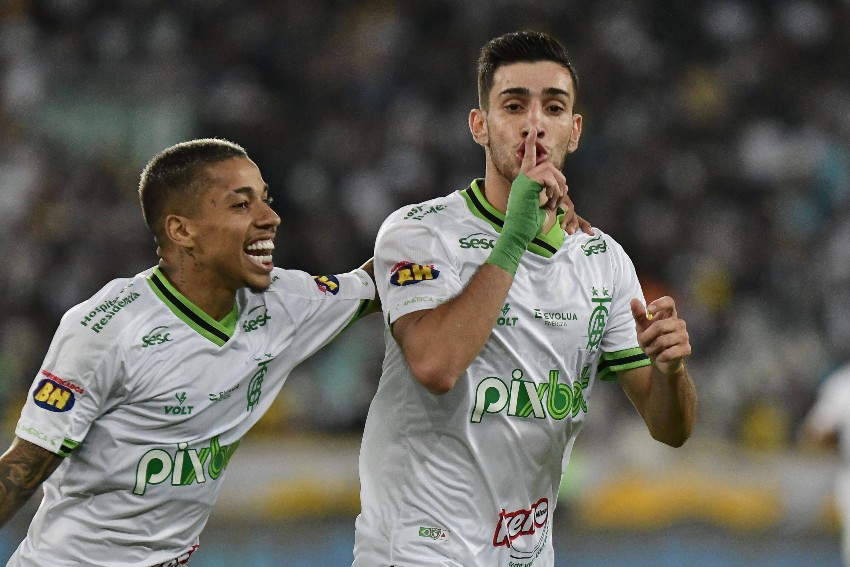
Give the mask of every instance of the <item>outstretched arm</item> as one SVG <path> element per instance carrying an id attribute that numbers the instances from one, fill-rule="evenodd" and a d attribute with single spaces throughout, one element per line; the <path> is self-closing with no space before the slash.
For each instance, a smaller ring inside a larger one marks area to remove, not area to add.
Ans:
<path id="1" fill-rule="evenodd" d="M 621 372 L 618 378 L 625 392 L 644 420 L 653 438 L 674 447 L 679 447 L 690 437 L 694 425 L 696 412 L 696 394 L 694 385 L 683 362 L 692 353 L 685 321 L 678 318 L 674 301 L 669 297 L 663 297 L 648 305 L 649 315 L 639 300 L 633 298 L 631 302 L 632 313 L 636 323 L 639 344 L 652 361 L 652 365 Z"/>
<path id="2" fill-rule="evenodd" d="M 5 525 L 29 499 L 39 487 L 55 470 L 62 463 L 62 458 L 32 443 L 16 437 L 8 451 L 0 457 L 0 528 Z"/>

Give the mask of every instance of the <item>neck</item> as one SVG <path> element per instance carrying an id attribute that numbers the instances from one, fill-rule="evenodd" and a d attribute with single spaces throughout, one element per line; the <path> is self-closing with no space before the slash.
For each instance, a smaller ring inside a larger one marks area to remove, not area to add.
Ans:
<path id="1" fill-rule="evenodd" d="M 225 317 L 232 310 L 236 296 L 236 290 L 222 285 L 221 281 L 211 276 L 207 270 L 200 269 L 191 257 L 185 258 L 181 251 L 177 262 L 170 262 L 167 258 L 160 259 L 159 266 L 161 271 L 169 281 L 182 295 L 214 320 L 218 321 Z"/>

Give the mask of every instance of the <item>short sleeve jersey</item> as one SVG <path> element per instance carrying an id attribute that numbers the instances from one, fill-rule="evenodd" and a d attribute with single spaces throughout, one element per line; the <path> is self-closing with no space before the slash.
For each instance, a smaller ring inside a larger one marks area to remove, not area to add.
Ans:
<path id="1" fill-rule="evenodd" d="M 191 303 L 155 268 L 128 279 L 113 280 L 89 300 L 69 310 L 63 317 L 16 426 L 17 436 L 66 458 L 44 485 L 44 496 L 27 535 L 9 562 L 12 566 L 49 565 L 56 567 L 87 565 L 146 566 L 165 564 L 193 551 L 219 493 L 228 464 L 244 435 L 271 405 L 291 370 L 338 334 L 361 313 L 375 294 L 372 279 L 362 270 L 334 276 L 313 277 L 303 272 L 274 268 L 270 288 L 261 292 L 239 290 L 233 312 L 222 321 L 215 321 Z"/>
<path id="2" fill-rule="evenodd" d="M 437 397 L 417 383 L 391 333 L 393 323 L 404 314 L 436 307 L 459 294 L 490 254 L 505 216 L 487 203 L 476 180 L 468 189 L 393 213 L 380 227 L 375 248 L 375 276 L 386 320 L 386 353 L 381 381 L 368 413 L 360 454 L 361 512 L 356 522 L 355 565 L 454 566 L 551 566 L 554 562 L 550 531 L 559 486 L 572 446 L 590 407 L 590 395 L 598 378 L 616 378 L 615 372 L 650 364 L 638 345 L 629 303 L 632 297 L 644 299 L 632 263 L 619 245 L 597 228 L 593 237 L 581 233 L 569 236 L 556 224 L 547 234 L 539 234 L 525 253 L 489 340 L 450 392 Z"/>
<path id="3" fill-rule="evenodd" d="M 845 465 L 850 465 L 850 410 L 850 364 L 839 368 L 828 377 L 820 386 L 817 401 L 810 411 L 807 420 L 811 426 L 821 431 L 838 433 L 841 455 Z"/>

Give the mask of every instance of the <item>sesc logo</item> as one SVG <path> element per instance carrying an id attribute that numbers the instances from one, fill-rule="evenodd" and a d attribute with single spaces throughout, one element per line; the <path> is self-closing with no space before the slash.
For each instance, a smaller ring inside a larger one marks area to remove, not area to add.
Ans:
<path id="1" fill-rule="evenodd" d="M 170 334 L 167 326 L 159 326 L 146 333 L 142 338 L 142 348 L 158 345 L 171 341 Z"/>
<path id="2" fill-rule="evenodd" d="M 599 253 L 605 253 L 607 250 L 607 244 L 605 240 L 600 236 L 598 236 L 589 240 L 584 244 L 580 246 L 586 256 Z"/>
<path id="3" fill-rule="evenodd" d="M 485 250 L 494 248 L 495 240 L 485 233 L 475 233 L 459 239 L 458 243 L 462 249 L 483 249 Z"/>
<path id="4" fill-rule="evenodd" d="M 242 323 L 243 331 L 247 333 L 254 331 L 265 325 L 271 318 L 267 312 L 266 306 L 264 305 L 259 305 L 250 310 L 246 315 L 246 320 Z"/>

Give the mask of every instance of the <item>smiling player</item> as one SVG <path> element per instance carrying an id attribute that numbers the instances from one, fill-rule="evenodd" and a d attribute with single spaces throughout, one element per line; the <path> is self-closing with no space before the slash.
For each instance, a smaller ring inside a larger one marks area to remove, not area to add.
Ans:
<path id="1" fill-rule="evenodd" d="M 303 272 L 273 267 L 274 240 L 280 219 L 270 206 L 267 184 L 242 147 L 220 139 L 199 139 L 171 146 L 153 158 L 141 174 L 139 193 L 145 219 L 158 244 L 159 265 L 131 278 L 115 280 L 64 315 L 17 424 L 15 442 L 0 459 L 0 525 L 4 524 L 43 482 L 44 496 L 27 535 L 7 565 L 14 566 L 170 566 L 188 563 L 219 493 L 229 463 L 243 436 L 271 405 L 291 370 L 367 312 L 375 294 L 370 262 L 350 273 L 315 278 Z"/>

